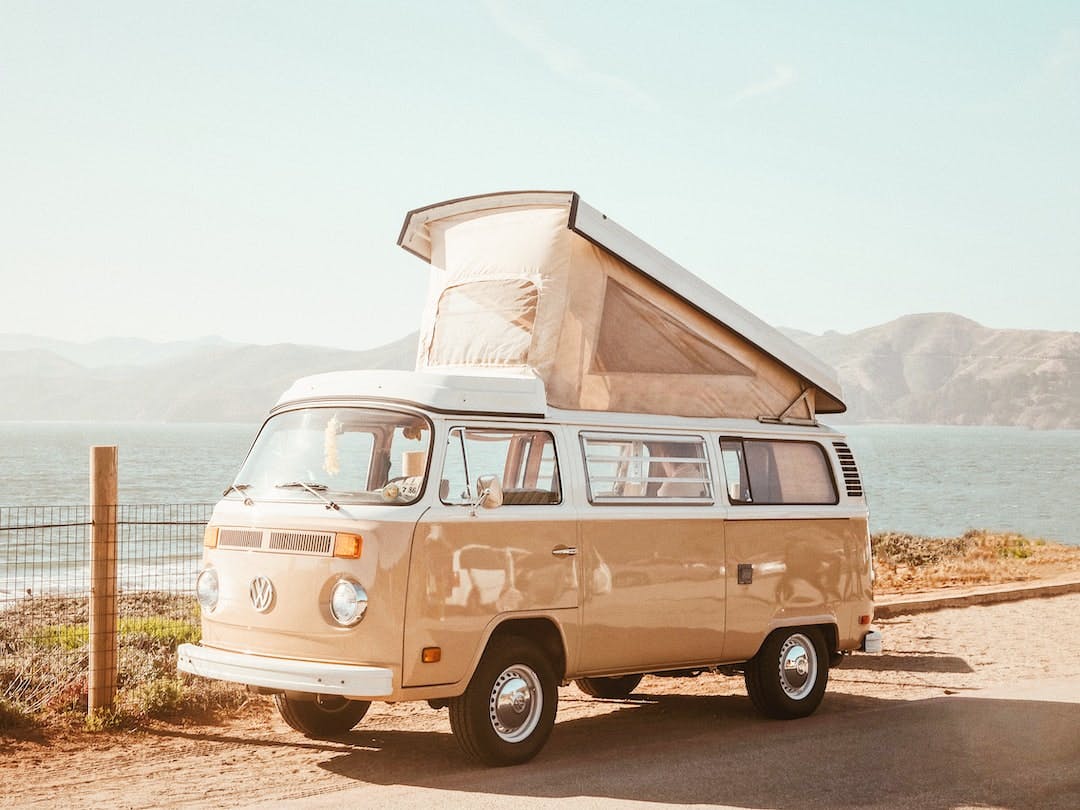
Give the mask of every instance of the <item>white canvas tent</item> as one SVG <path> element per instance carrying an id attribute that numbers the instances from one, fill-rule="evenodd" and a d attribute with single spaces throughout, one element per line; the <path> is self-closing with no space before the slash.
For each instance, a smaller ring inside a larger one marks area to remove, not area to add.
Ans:
<path id="1" fill-rule="evenodd" d="M 794 421 L 815 420 L 816 414 L 844 412 L 838 379 L 830 368 L 734 302 L 591 207 L 572 192 L 531 191 L 499 193 L 447 201 L 408 212 L 398 244 L 433 265 L 433 272 L 420 333 L 417 370 L 533 374 L 544 380 L 549 404 L 556 408 Z"/>

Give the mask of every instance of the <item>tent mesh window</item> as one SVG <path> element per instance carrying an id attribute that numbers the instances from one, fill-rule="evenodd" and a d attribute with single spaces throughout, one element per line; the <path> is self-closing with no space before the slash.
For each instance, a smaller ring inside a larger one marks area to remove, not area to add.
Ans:
<path id="1" fill-rule="evenodd" d="M 527 362 L 536 317 L 538 290 L 532 282 L 524 279 L 492 279 L 464 283 L 449 287 L 440 295 L 432 340 L 428 355 L 429 365 L 436 366 L 477 365 L 491 366 L 520 365 Z"/>
<path id="2" fill-rule="evenodd" d="M 721 349 L 690 330 L 666 312 L 613 280 L 608 278 L 596 348 L 592 362 L 592 373 L 644 373 L 710 375 L 749 375 L 751 370 Z"/>

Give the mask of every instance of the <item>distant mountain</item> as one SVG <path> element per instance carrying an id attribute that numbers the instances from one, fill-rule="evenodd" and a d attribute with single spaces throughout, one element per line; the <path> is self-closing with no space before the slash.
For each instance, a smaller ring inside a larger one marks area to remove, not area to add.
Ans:
<path id="1" fill-rule="evenodd" d="M 207 421 L 258 422 L 292 381 L 307 374 L 356 368 L 410 369 L 414 364 L 417 337 L 415 333 L 367 352 L 288 344 L 269 346 L 231 344 L 217 337 L 162 345 L 147 341 L 107 340 L 81 345 L 24 336 L 0 335 L 0 420 Z M 827 422 L 874 421 L 1080 429 L 1080 333 L 990 329 L 953 313 L 909 316 L 851 334 L 781 331 L 838 370 L 849 412 Z"/>
<path id="2" fill-rule="evenodd" d="M 106 338 L 84 343 L 80 343 L 20 334 L 0 334 L 0 352 L 10 351 L 41 350 L 50 352 L 79 365 L 89 368 L 116 366 L 149 365 L 195 353 L 207 348 L 227 347 L 237 345 L 220 337 L 214 336 L 185 341 L 159 342 L 135 338 Z"/>
<path id="3" fill-rule="evenodd" d="M 354 351 L 288 344 L 265 346 L 231 344 L 214 340 L 159 345 L 161 360 L 147 363 L 147 353 L 128 352 L 125 358 L 142 357 L 141 363 L 105 364 L 97 355 L 92 366 L 83 366 L 68 359 L 70 346 L 59 346 L 60 351 L 38 348 L 0 351 L 0 420 L 41 420 L 259 422 L 285 389 L 298 377 L 321 372 L 362 368 L 413 368 L 417 336 L 413 335 L 372 350 Z M 0 338 L 0 346 L 11 345 Z"/>
<path id="4" fill-rule="evenodd" d="M 1037 428 L 1080 428 L 1080 333 L 991 329 L 956 314 L 936 313 L 912 315 L 850 334 L 828 332 L 819 336 L 787 331 L 793 339 L 838 370 L 849 410 L 848 420 L 967 425 L 1016 425 Z"/>

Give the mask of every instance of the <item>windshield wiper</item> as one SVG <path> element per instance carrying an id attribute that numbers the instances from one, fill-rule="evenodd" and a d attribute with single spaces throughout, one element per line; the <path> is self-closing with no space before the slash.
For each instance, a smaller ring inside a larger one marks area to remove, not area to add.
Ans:
<path id="1" fill-rule="evenodd" d="M 254 505 L 254 501 L 245 492 L 246 489 L 250 488 L 251 484 L 232 484 L 222 493 L 222 497 L 226 496 L 231 492 L 235 491 L 243 497 L 243 501 L 246 506 L 250 506 Z"/>
<path id="2" fill-rule="evenodd" d="M 309 482 L 295 481 L 291 482 L 277 484 L 275 488 L 301 488 L 313 495 L 326 504 L 327 509 L 339 510 L 340 506 L 330 499 L 320 494 L 328 489 L 327 485 L 316 482 Z"/>

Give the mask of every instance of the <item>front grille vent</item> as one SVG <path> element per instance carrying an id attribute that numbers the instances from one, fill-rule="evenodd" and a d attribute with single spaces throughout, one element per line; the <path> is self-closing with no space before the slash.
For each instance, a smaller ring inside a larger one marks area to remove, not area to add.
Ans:
<path id="1" fill-rule="evenodd" d="M 851 497 L 862 497 L 864 493 L 858 468 L 853 453 L 847 444 L 843 442 L 833 442 L 840 463 L 847 495 Z"/>
<path id="2" fill-rule="evenodd" d="M 218 546 L 223 548 L 246 549 L 255 549 L 276 552 L 285 552 L 329 556 L 333 554 L 335 539 L 334 533 L 275 530 L 259 530 L 232 528 L 222 528 L 219 534 Z"/>
<path id="3" fill-rule="evenodd" d="M 274 531 L 270 533 L 268 548 L 272 550 L 291 551 L 311 554 L 328 555 L 333 552 L 334 544 L 334 535 L 330 533 Z"/>
<path id="4" fill-rule="evenodd" d="M 262 546 L 263 532 L 259 530 L 227 529 L 221 529 L 219 536 L 219 546 L 234 548 L 259 548 Z"/>

